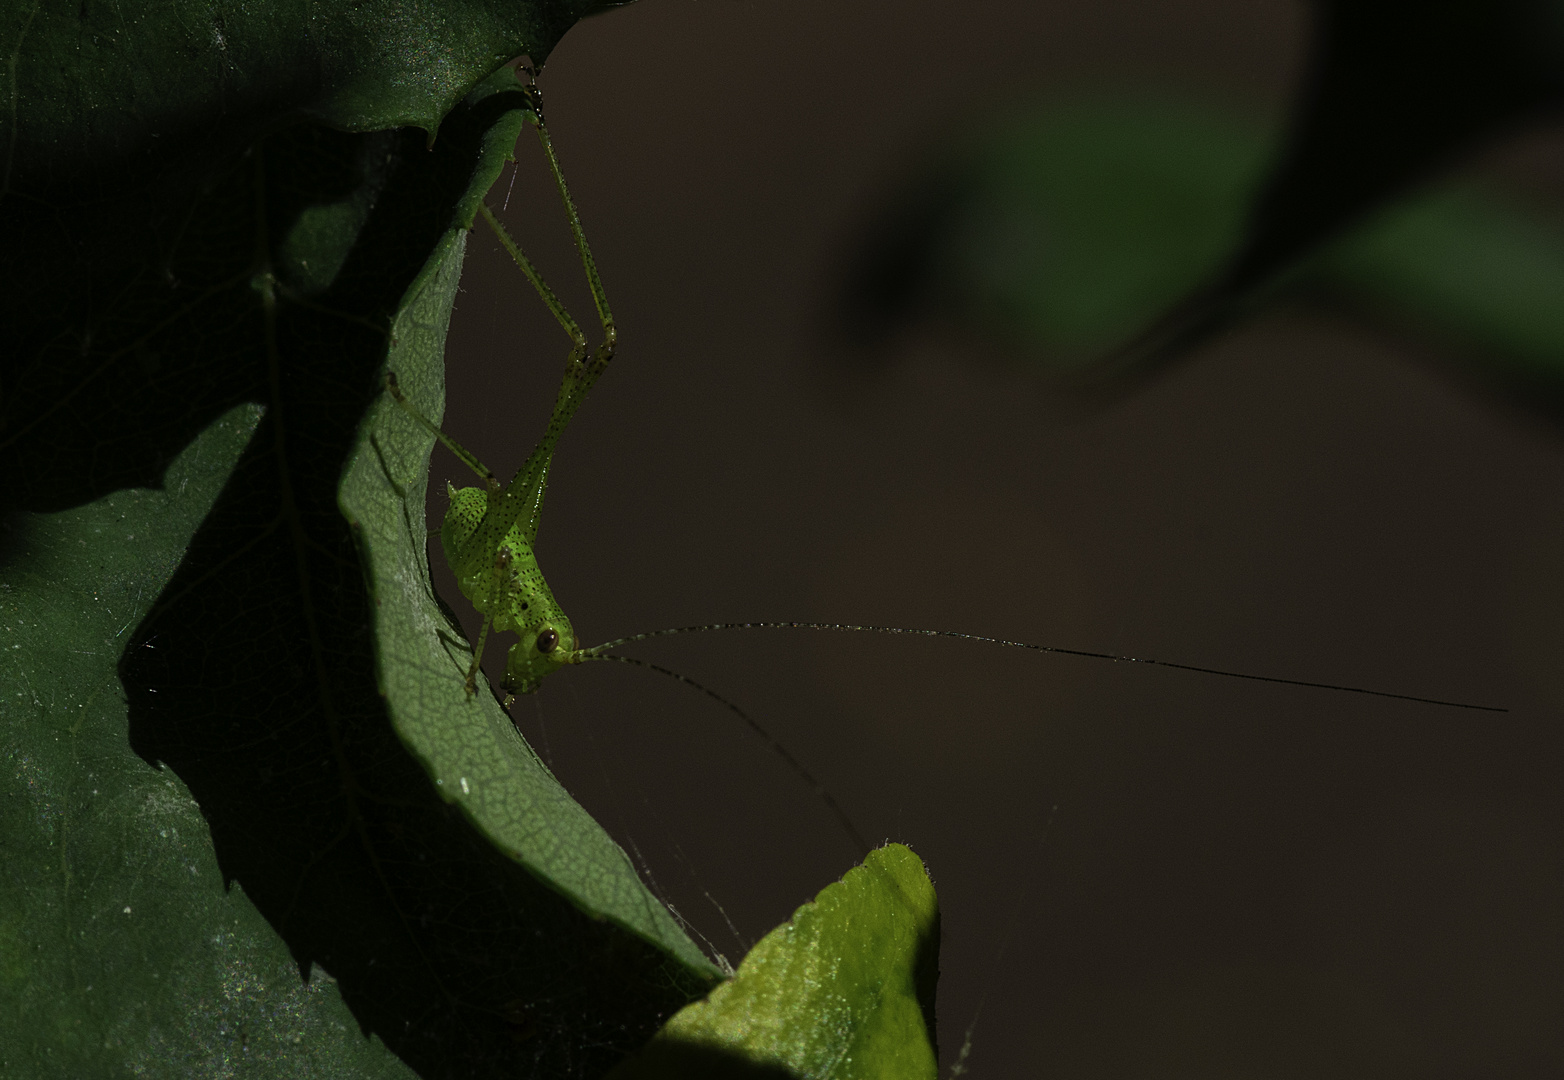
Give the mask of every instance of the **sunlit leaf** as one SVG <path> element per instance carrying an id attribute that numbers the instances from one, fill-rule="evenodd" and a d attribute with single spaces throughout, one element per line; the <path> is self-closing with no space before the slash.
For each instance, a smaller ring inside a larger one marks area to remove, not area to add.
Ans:
<path id="1" fill-rule="evenodd" d="M 614 1080 L 656 1080 L 685 1076 L 774 1078 L 923 1080 L 937 1075 L 937 1060 L 932 1043 L 934 986 L 937 976 L 938 912 L 935 894 L 920 859 L 905 846 L 892 844 L 875 852 L 754 946 L 733 978 L 673 1017 L 642 1053 L 612 1073 Z"/>

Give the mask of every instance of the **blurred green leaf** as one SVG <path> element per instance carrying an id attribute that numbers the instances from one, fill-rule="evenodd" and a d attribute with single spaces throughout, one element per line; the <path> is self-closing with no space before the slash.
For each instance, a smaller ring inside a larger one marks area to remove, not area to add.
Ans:
<path id="1" fill-rule="evenodd" d="M 1047 107 L 1005 117 L 967 138 L 903 196 L 904 209 L 886 218 L 853 287 L 850 316 L 869 337 L 904 319 L 941 311 L 971 329 L 1025 350 L 1030 357 L 1056 372 L 1068 372 L 1122 344 L 1215 269 L 1241 235 L 1244 199 L 1264 170 L 1267 148 L 1252 128 L 1219 112 L 1169 100 L 1126 98 Z"/>
<path id="2" fill-rule="evenodd" d="M 1377 207 L 1399 197 L 1469 151 L 1564 99 L 1564 6 L 1556 0 L 1315 0 L 1315 30 L 1309 67 L 1286 142 L 1269 177 L 1257 195 L 1242 245 L 1234 251 L 1195 320 L 1219 318 L 1222 306 L 1238 302 L 1322 244 L 1358 224 Z"/>
<path id="3" fill-rule="evenodd" d="M 673 1017 L 641 1053 L 612 1072 L 613 1080 L 653 1080 L 691 1076 L 912 1080 L 937 1076 L 937 1057 L 932 1043 L 934 990 L 937 977 L 938 915 L 936 898 L 922 863 L 907 847 L 892 844 L 871 853 L 862 866 L 852 870 L 755 945 L 732 978 Z"/>
<path id="4" fill-rule="evenodd" d="M 890 219 L 865 264 L 854 292 L 858 324 L 885 335 L 901 321 L 941 312 L 966 330 L 1019 352 L 1052 376 L 1090 377 L 1098 364 L 1139 340 L 1158 318 L 1213 278 L 1242 232 L 1246 206 L 1269 161 L 1269 142 L 1259 130 L 1217 109 L 1162 98 L 1046 106 L 991 126 L 928 178 L 914 182 L 902 205 L 920 208 Z M 1382 321 L 1453 344 L 1452 357 L 1477 378 L 1555 410 L 1564 400 L 1564 223 L 1469 185 L 1443 188 L 1390 206 L 1322 247 L 1255 299 L 1306 291 Z M 897 278 L 889 283 L 880 267 L 893 267 Z"/>
<path id="5" fill-rule="evenodd" d="M 1204 337 L 1253 310 L 1334 242 L 1480 145 L 1564 104 L 1564 3 L 1546 0 L 1316 0 L 1312 53 L 1290 126 L 1262 180 L 1236 146 L 1213 146 L 1206 120 L 1142 103 L 1143 115 L 1106 116 L 1083 139 L 1069 139 L 1067 111 L 1032 118 L 1024 136 L 1017 125 L 980 148 L 961 151 L 882 220 L 847 288 L 844 327 L 860 345 L 881 339 L 928 295 L 952 299 L 960 316 L 1003 336 L 1047 343 L 1047 353 L 1065 369 L 1083 369 L 1095 350 L 1090 379 L 1102 385 L 1121 381 L 1171 362 Z M 1371 274 L 1363 257 L 1347 278 L 1378 295 L 1368 306 L 1434 313 L 1424 286 L 1437 291 L 1452 282 L 1441 272 L 1421 276 L 1392 266 L 1417 247 L 1445 256 L 1465 242 L 1491 254 L 1507 244 L 1476 219 L 1503 215 L 1496 209 L 1456 217 L 1429 209 L 1428 220 L 1376 245 L 1384 256 Z M 1552 409 L 1558 395 L 1555 362 L 1538 362 L 1536 328 L 1549 320 L 1530 308 L 1512 313 L 1529 328 L 1502 327 L 1494 310 L 1480 310 L 1491 291 L 1474 281 L 1479 297 L 1464 297 L 1453 328 L 1475 334 L 1505 354 L 1511 388 L 1543 393 Z M 1086 186 L 1105 162 L 1131 167 L 1107 178 L 1101 193 Z M 1112 222 L 1142 226 L 1138 239 L 1123 247 Z M 970 245 L 983 248 L 981 270 L 961 265 Z M 1012 160 L 1009 179 L 988 172 L 1008 155 Z M 1191 181 L 1205 185 L 1208 202 L 1187 197 Z M 1171 209 L 1177 220 L 1146 220 L 1156 206 Z M 1016 199 L 1011 188 L 1029 181 L 1032 195 Z M 1177 130 L 1187 161 L 1167 144 Z M 1242 206 L 1223 201 L 1236 190 L 1247 193 Z M 947 229 L 968 233 L 965 242 L 940 234 Z M 1165 131 L 1143 130 L 1160 115 Z M 961 223 L 970 210 L 982 224 Z M 1152 272 L 1136 256 L 1157 263 Z"/>
<path id="6" fill-rule="evenodd" d="M 1324 253 L 1318 264 L 1320 279 L 1340 298 L 1367 313 L 1414 332 L 1451 339 L 1458 347 L 1451 357 L 1483 380 L 1505 387 L 1532 404 L 1559 411 L 1564 398 L 1564 221 L 1468 185 L 1446 188 L 1388 208 Z"/>

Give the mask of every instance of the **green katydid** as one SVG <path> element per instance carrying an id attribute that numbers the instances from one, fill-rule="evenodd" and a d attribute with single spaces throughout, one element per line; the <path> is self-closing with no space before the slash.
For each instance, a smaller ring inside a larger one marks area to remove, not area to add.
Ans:
<path id="1" fill-rule="evenodd" d="M 387 372 L 387 388 L 397 402 L 484 480 L 484 486 L 458 489 L 447 483 L 451 502 L 440 532 L 443 550 L 464 594 L 485 619 L 465 681 L 468 695 L 476 692 L 476 677 L 489 632 L 517 631 L 521 639 L 510 648 L 503 685 L 508 701 L 517 693 L 530 693 L 544 676 L 578 657 L 573 628 L 544 580 L 533 551 L 554 448 L 585 396 L 612 359 L 617 338 L 611 311 L 542 115 L 541 97 L 534 81 L 524 85 L 530 108 L 528 113 L 561 196 L 602 327 L 603 340 L 589 358 L 587 336 L 486 204 L 479 210 L 572 341 L 554 409 L 542 440 L 510 482 L 503 485 L 477 458 L 415 410 L 400 391 L 394 372 Z"/>
<path id="2" fill-rule="evenodd" d="M 520 638 L 509 650 L 502 687 L 507 706 L 517 694 L 531 693 L 547 675 L 567 664 L 596 660 L 615 660 L 650 668 L 691 684 L 734 710 L 813 784 L 797 762 L 741 710 L 712 691 L 676 673 L 645 662 L 610 654 L 618 646 L 659 636 L 717 630 L 792 628 L 954 637 L 1015 648 L 1121 662 L 1155 665 L 1251 680 L 1388 697 L 1431 704 L 1496 711 L 1500 709 L 1356 687 L 1251 674 L 1129 656 L 1045 646 L 953 631 L 793 621 L 726 623 L 665 629 L 623 637 L 589 648 L 578 647 L 574 629 L 543 578 L 533 549 L 554 450 L 567 425 L 614 354 L 618 336 L 602 284 L 545 124 L 535 82 L 525 87 L 531 106 L 529 114 L 564 205 L 602 327 L 603 340 L 589 356 L 587 338 L 539 272 L 486 205 L 479 212 L 572 340 L 562 381 L 544 437 L 509 483 L 503 485 L 476 457 L 415 410 L 400 391 L 394 373 L 387 373 L 387 388 L 394 398 L 483 480 L 484 486 L 458 489 L 447 484 L 451 502 L 441 529 L 442 546 L 462 592 L 484 619 L 466 679 L 466 693 L 475 694 L 477 674 L 489 633 L 515 631 Z"/>

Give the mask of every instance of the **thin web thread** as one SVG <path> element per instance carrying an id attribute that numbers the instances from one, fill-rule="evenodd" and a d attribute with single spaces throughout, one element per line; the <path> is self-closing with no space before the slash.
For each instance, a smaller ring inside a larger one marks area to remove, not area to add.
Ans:
<path id="1" fill-rule="evenodd" d="M 734 713 L 780 758 L 803 780 L 807 783 L 817 797 L 827 806 L 844 832 L 857 848 L 860 858 L 867 856 L 871 848 L 846 812 L 819 780 L 757 721 L 735 703 L 700 683 L 678 672 L 644 660 L 623 656 L 601 654 L 600 647 L 582 651 L 582 661 L 614 661 L 656 672 L 690 686 L 716 701 Z"/>
<path id="2" fill-rule="evenodd" d="M 644 855 L 626 823 L 624 830 L 624 840 L 628 845 L 641 875 L 647 882 L 652 893 L 664 906 L 685 932 L 701 939 L 710 955 L 719 958 L 719 967 L 727 967 L 731 974 L 731 966 L 712 941 L 696 926 L 683 916 L 659 882 L 650 862 Z M 606 785 L 613 795 L 617 816 L 623 821 L 628 822 L 629 818 L 624 812 L 618 798 L 618 788 L 610 782 Z M 576 700 L 577 712 L 582 708 L 574 684 L 570 689 Z M 652 806 L 651 811 L 660 826 L 667 827 Z M 605 781 L 610 781 L 607 772 L 601 769 L 601 755 L 598 755 L 600 770 Z M 682 850 L 675 846 L 688 869 L 688 860 L 684 859 Z M 539 718 L 541 723 L 542 709 L 539 705 Z"/>
<path id="3" fill-rule="evenodd" d="M 604 655 L 607 651 L 627 644 L 665 636 L 699 632 L 752 629 L 808 629 L 955 638 L 1038 652 L 1124 663 L 1139 664 L 1260 682 L 1373 696 L 1444 707 L 1499 713 L 1509 713 L 1509 708 L 1473 704 L 1337 684 L 1252 674 L 1168 661 L 1091 651 L 1048 646 L 954 631 L 851 624 L 782 621 L 721 623 L 663 629 L 622 637 L 582 651 L 583 659 L 624 659 Z"/>
<path id="4" fill-rule="evenodd" d="M 965 1030 L 963 1042 L 949 1072 L 952 1079 L 967 1074 L 966 1062 L 972 1051 L 974 1043 L 974 1034 L 992 988 L 992 982 L 987 982 Z M 1019 890 L 990 964 L 991 969 L 998 970 L 1016 935 L 1025 905 L 1030 902 L 1024 891 Z M 1047 853 L 1047 842 L 1060 806 L 1056 803 L 1051 806 L 1037 843 L 1037 862 L 1042 864 Z"/>

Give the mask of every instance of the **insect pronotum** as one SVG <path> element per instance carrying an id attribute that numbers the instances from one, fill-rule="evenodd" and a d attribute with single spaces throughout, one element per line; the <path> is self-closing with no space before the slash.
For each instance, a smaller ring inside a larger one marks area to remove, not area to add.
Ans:
<path id="1" fill-rule="evenodd" d="M 517 695 L 532 693 L 544 678 L 565 665 L 593 661 L 616 661 L 643 667 L 685 682 L 733 710 L 818 793 L 862 850 L 868 848 L 844 812 L 801 763 L 733 702 L 677 672 L 612 651 L 624 645 L 666 635 L 713 631 L 792 628 L 960 638 L 1005 647 L 1126 663 L 1154 665 L 1225 677 L 1397 699 L 1432 705 L 1500 712 L 1506 709 L 1358 687 L 1247 673 L 1139 657 L 1048 646 L 948 630 L 794 621 L 732 622 L 663 629 L 617 638 L 592 647 L 579 647 L 573 627 L 542 575 L 534 548 L 553 453 L 564 430 L 615 353 L 617 333 L 606 295 L 544 120 L 540 93 L 531 79 L 523 87 L 529 103 L 527 118 L 536 132 L 565 209 L 574 244 L 581 259 L 602 330 L 602 341 L 591 351 L 585 334 L 524 252 L 486 205 L 480 205 L 480 214 L 565 331 L 571 343 L 555 404 L 542 438 L 516 474 L 505 485 L 473 455 L 413 407 L 400 390 L 394 371 L 386 374 L 387 391 L 415 419 L 429 430 L 482 480 L 482 486 L 459 488 L 446 484 L 451 502 L 440 531 L 443 550 L 461 590 L 484 619 L 465 680 L 466 694 L 472 695 L 489 634 L 514 631 L 519 639 L 510 647 L 501 686 L 507 708 Z"/>

